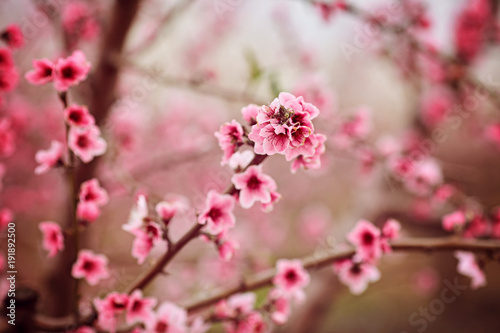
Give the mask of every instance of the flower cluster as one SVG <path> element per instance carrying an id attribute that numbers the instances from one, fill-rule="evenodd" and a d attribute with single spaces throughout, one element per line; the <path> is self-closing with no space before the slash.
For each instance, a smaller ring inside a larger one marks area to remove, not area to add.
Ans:
<path id="1" fill-rule="evenodd" d="M 352 294 L 362 294 L 367 288 L 369 282 L 377 282 L 380 278 L 380 273 L 376 266 L 377 262 L 381 258 L 383 253 L 391 252 L 389 241 L 399 237 L 400 223 L 390 218 L 384 225 L 381 230 L 368 221 L 361 219 L 347 236 L 348 241 L 356 247 L 356 253 L 354 257 L 340 260 L 334 263 L 334 270 L 338 275 L 340 281 L 349 287 Z"/>
<path id="2" fill-rule="evenodd" d="M 67 91 L 70 87 L 78 84 L 86 79 L 91 67 L 90 63 L 86 59 L 82 51 L 77 50 L 73 52 L 71 56 L 64 58 L 60 58 L 54 63 L 47 59 L 34 60 L 33 63 L 34 70 L 27 72 L 25 77 L 31 84 L 38 85 L 54 82 L 54 85 L 57 91 L 63 92 Z"/>
<path id="3" fill-rule="evenodd" d="M 242 294 L 237 294 L 230 297 L 226 300 L 222 300 L 217 303 L 215 307 L 215 315 L 217 319 L 225 321 L 224 322 L 225 331 L 234 333 L 245 332 L 264 332 L 267 330 L 267 326 L 260 312 L 255 310 L 256 295 L 253 293 L 246 293 Z"/>

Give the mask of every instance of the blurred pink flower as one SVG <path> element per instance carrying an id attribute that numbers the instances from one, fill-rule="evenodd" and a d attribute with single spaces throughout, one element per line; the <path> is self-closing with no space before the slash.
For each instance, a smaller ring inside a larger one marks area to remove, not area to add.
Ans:
<path id="1" fill-rule="evenodd" d="M 90 250 L 79 250 L 77 261 L 73 264 L 72 271 L 72 276 L 77 279 L 84 278 L 91 285 L 96 285 L 101 280 L 109 278 L 110 276 L 107 266 L 108 264 L 108 260 L 106 256 L 101 254 L 96 254 Z"/>
<path id="2" fill-rule="evenodd" d="M 472 252 L 460 251 L 456 251 L 455 256 L 458 260 L 457 271 L 461 274 L 467 276 L 471 278 L 471 289 L 476 289 L 487 285 L 485 274 L 475 256 Z"/>
<path id="3" fill-rule="evenodd" d="M 94 125 L 89 126 L 84 128 L 76 127 L 71 127 L 68 136 L 68 145 L 71 150 L 85 163 L 92 161 L 94 157 L 99 156 L 105 153 L 107 146 L 106 141 L 101 137 L 101 133 L 98 127 Z"/>
<path id="4" fill-rule="evenodd" d="M 66 58 L 59 58 L 55 65 L 54 70 L 54 82 L 56 90 L 64 92 L 68 90 L 70 86 L 76 85 L 85 80 L 90 69 L 91 65 L 86 59 L 82 51 L 77 50 L 72 53 L 72 55 Z"/>
<path id="5" fill-rule="evenodd" d="M 49 149 L 45 150 L 39 150 L 35 155 L 35 161 L 40 164 L 35 168 L 35 174 L 39 175 L 47 172 L 51 169 L 55 167 L 63 165 L 63 160 L 64 146 L 61 142 L 53 140 Z"/>
<path id="6" fill-rule="evenodd" d="M 39 228 L 43 235 L 43 248 L 49 252 L 48 257 L 51 258 L 55 256 L 56 254 L 64 249 L 64 237 L 60 225 L 54 222 L 48 221 L 44 221 L 39 224 Z"/>
<path id="7" fill-rule="evenodd" d="M 69 125 L 74 126 L 85 127 L 90 125 L 94 125 L 95 121 L 94 117 L 88 111 L 87 107 L 79 105 L 71 105 L 64 110 L 64 116 L 66 121 Z"/>

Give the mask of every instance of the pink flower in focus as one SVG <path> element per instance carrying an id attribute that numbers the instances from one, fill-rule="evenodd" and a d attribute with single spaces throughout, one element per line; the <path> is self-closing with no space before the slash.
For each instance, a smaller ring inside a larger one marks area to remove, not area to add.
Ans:
<path id="1" fill-rule="evenodd" d="M 141 289 L 133 291 L 128 300 L 127 308 L 126 313 L 126 321 L 128 325 L 132 325 L 136 323 L 145 323 L 154 319 L 154 315 L 153 308 L 156 305 L 157 301 L 155 298 L 145 297 L 144 298 Z"/>
<path id="2" fill-rule="evenodd" d="M 239 247 L 239 243 L 237 241 L 233 240 L 227 240 L 223 242 L 221 243 L 223 244 L 218 245 L 218 250 L 219 256 L 222 260 L 227 261 L 231 260 L 231 259 L 234 255 Z"/>
<path id="3" fill-rule="evenodd" d="M 40 59 L 38 60 L 33 60 L 33 64 L 34 70 L 30 71 L 25 74 L 25 77 L 27 81 L 34 85 L 41 85 L 50 82 L 54 79 L 54 64 L 50 60 L 46 59 Z"/>
<path id="4" fill-rule="evenodd" d="M 66 121 L 68 125 L 74 126 L 85 127 L 90 125 L 94 125 L 95 121 L 94 117 L 88 111 L 87 107 L 78 105 L 71 105 L 64 110 L 64 116 Z"/>
<path id="5" fill-rule="evenodd" d="M 97 126 L 92 125 L 84 128 L 76 127 L 71 127 L 68 136 L 68 145 L 71 150 L 85 163 L 87 163 L 94 159 L 94 157 L 102 155 L 106 151 L 107 145 L 105 140 L 100 136 L 101 132 Z"/>
<path id="6" fill-rule="evenodd" d="M 232 196 L 220 194 L 213 190 L 211 190 L 207 196 L 205 208 L 199 216 L 198 219 L 198 223 L 206 225 L 206 231 L 215 235 L 226 231 L 235 226 L 235 218 L 233 214 L 234 204 L 234 199 Z"/>
<path id="7" fill-rule="evenodd" d="M 79 194 L 79 198 L 81 202 L 94 202 L 97 206 L 101 207 L 107 204 L 109 200 L 108 194 L 105 189 L 100 186 L 98 179 L 94 178 L 86 181 L 81 184 Z"/>
<path id="8" fill-rule="evenodd" d="M 53 140 L 49 149 L 43 150 L 38 151 L 35 155 L 35 161 L 40 164 L 35 168 L 35 174 L 39 175 L 47 172 L 51 169 L 55 167 L 64 165 L 62 160 L 64 151 L 64 147 L 62 143 L 58 141 Z"/>
<path id="9" fill-rule="evenodd" d="M 460 228 L 465 225 L 466 221 L 466 217 L 464 212 L 459 210 L 449 214 L 445 215 L 442 220 L 442 225 L 444 229 L 448 231 L 452 231 L 457 229 Z"/>
<path id="10" fill-rule="evenodd" d="M 87 61 L 82 51 L 77 50 L 72 53 L 72 55 L 66 58 L 60 58 L 56 63 L 54 69 L 54 82 L 56 90 L 61 91 L 67 91 L 70 86 L 77 85 L 82 81 L 86 79 L 91 66 Z"/>
<path id="11" fill-rule="evenodd" d="M 47 257 L 51 258 L 55 256 L 58 252 L 64 250 L 64 237 L 61 228 L 57 223 L 49 221 L 44 221 L 39 224 L 39 228 L 43 235 L 43 248 L 49 252 Z"/>
<path id="12" fill-rule="evenodd" d="M 72 276 L 77 279 L 81 278 L 85 278 L 88 283 L 93 286 L 97 284 L 100 280 L 109 278 L 110 276 L 107 266 L 108 265 L 108 261 L 107 257 L 101 254 L 96 254 L 90 250 L 79 250 L 77 261 L 73 264 L 72 271 Z"/>
<path id="13" fill-rule="evenodd" d="M 380 272 L 377 267 L 371 264 L 363 262 L 354 262 L 350 259 L 346 259 L 339 262 L 334 263 L 334 270 L 338 275 L 340 281 L 349 288 L 350 292 L 355 295 L 358 295 L 364 292 L 367 288 L 369 283 L 378 281 L 380 278 Z"/>
<path id="14" fill-rule="evenodd" d="M 325 146 L 326 136 L 322 134 L 314 134 L 309 136 L 304 143 L 303 147 L 294 150 L 290 150 L 286 157 L 288 161 L 295 157 L 292 163 L 291 168 L 291 172 L 294 173 L 301 167 L 305 169 L 319 169 L 321 166 L 321 157 L 324 153 L 326 149 Z M 305 151 L 304 152 L 304 148 L 309 150 L 308 146 L 312 152 L 311 154 Z"/>
<path id="15" fill-rule="evenodd" d="M 239 146 L 243 144 L 243 134 L 244 134 L 242 126 L 235 120 L 232 120 L 231 123 L 226 123 L 221 126 L 219 132 L 216 132 L 215 135 L 218 139 L 219 145 L 224 153 L 221 165 L 227 164 L 232 155 L 235 153 Z"/>
<path id="16" fill-rule="evenodd" d="M 486 286 L 486 279 L 484 271 L 482 270 L 481 265 L 478 261 L 473 253 L 464 251 L 456 251 L 455 256 L 458 260 L 457 271 L 461 274 L 467 276 L 471 278 L 471 289 L 477 289 L 480 287 Z"/>
<path id="17" fill-rule="evenodd" d="M 262 165 L 254 166 L 249 167 L 245 172 L 233 175 L 231 180 L 235 187 L 235 188 L 239 190 L 239 202 L 242 207 L 248 209 L 257 201 L 264 203 L 269 203 L 271 200 L 271 192 L 276 190 L 277 186 L 274 180 L 269 176 L 263 173 L 262 172 Z"/>
<path id="18" fill-rule="evenodd" d="M 154 315 L 153 319 L 146 322 L 146 332 L 171 333 L 187 333 L 187 312 L 183 309 L 172 303 L 168 302 L 163 302 L 160 306 Z"/>
<path id="19" fill-rule="evenodd" d="M 95 202 L 89 201 L 88 202 L 80 201 L 77 206 L 77 217 L 79 221 L 84 221 L 90 223 L 94 222 L 100 215 L 101 211 L 99 207 Z"/>
<path id="20" fill-rule="evenodd" d="M 277 270 L 276 274 L 273 279 L 273 283 L 278 289 L 282 290 L 284 294 L 292 295 L 299 299 L 303 299 L 304 295 L 302 289 L 308 285 L 310 281 L 309 273 L 304 269 L 301 261 L 297 259 L 292 260 L 281 259 L 277 261 Z"/>
<path id="21" fill-rule="evenodd" d="M 355 226 L 351 232 L 347 236 L 347 238 L 351 244 L 353 244 L 356 248 L 356 252 L 360 259 L 364 261 L 371 262 L 375 261 L 382 256 L 381 241 L 381 231 L 370 222 L 365 220 L 360 220 Z"/>
<path id="22" fill-rule="evenodd" d="M 22 47 L 24 43 L 24 39 L 23 34 L 19 26 L 15 24 L 12 24 L 7 27 L 3 31 L 0 36 L 11 48 L 18 48 Z"/>

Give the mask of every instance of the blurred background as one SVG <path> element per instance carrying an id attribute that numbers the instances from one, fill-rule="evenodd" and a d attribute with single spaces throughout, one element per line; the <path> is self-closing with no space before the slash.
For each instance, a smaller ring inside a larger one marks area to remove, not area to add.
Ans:
<path id="1" fill-rule="evenodd" d="M 278 157 L 269 158 L 263 169 L 274 178 L 283 197 L 271 213 L 236 208 L 237 225 L 230 235 L 242 245 L 235 258 L 227 263 L 220 260 L 214 246 L 197 240 L 188 246 L 170 266 L 167 275 L 158 277 L 145 292 L 184 305 L 218 288 L 235 283 L 242 277 L 274 266 L 276 259 L 301 257 L 343 243 L 347 232 L 363 217 L 379 225 L 392 216 L 403 225 L 403 237 L 434 237 L 447 235 L 441 228 L 441 215 L 451 212 L 451 206 L 436 206 L 389 178 L 385 167 L 368 161 L 368 173 L 361 157 L 336 147 L 332 139 L 339 125 L 363 106 L 369 109 L 371 129 L 365 140 L 373 145 L 388 137 L 401 144 L 416 136 L 431 139 L 436 126 L 447 139 L 434 141 L 432 156 L 436 158 L 445 181 L 458 187 L 489 211 L 500 203 L 500 145 L 484 138 L 484 127 L 499 121 L 499 103 L 490 97 L 479 99 L 468 116 L 449 123 L 444 115 L 472 95 L 463 71 L 494 92 L 500 86 L 498 0 L 489 1 L 488 34 L 473 57 L 462 56 L 457 38 L 459 19 L 474 0 L 413 1 L 348 1 L 349 5 L 374 15 L 368 16 L 332 7 L 331 12 L 307 0 L 182 0 L 174 1 L 142 0 L 136 13 L 121 54 L 109 54 L 107 60 L 121 68 L 112 105 L 101 125 L 109 150 L 96 166 L 96 175 L 112 198 L 97 221 L 84 232 L 83 246 L 108 255 L 113 278 L 93 287 L 84 284 L 83 301 L 88 301 L 116 289 L 123 289 L 165 250 L 158 247 L 141 267 L 130 254 L 133 237 L 120 228 L 126 222 L 138 192 L 159 200 L 179 195 L 186 198 L 190 208 L 172 220 L 172 231 L 174 240 L 192 225 L 209 189 L 224 190 L 230 182 L 232 171 L 219 165 L 222 153 L 213 134 L 223 123 L 233 119 L 242 120 L 240 109 L 249 104 L 268 104 L 283 90 L 302 96 L 321 110 L 315 129 L 329 137 L 321 169 L 289 173 L 289 163 Z M 15 129 L 16 152 L 8 158 L 1 158 L 8 171 L 3 175 L 0 207 L 12 210 L 17 224 L 18 282 L 40 291 L 39 312 L 57 315 L 65 312 L 65 295 L 59 291 L 66 278 L 57 275 L 61 259 L 46 259 L 37 223 L 48 220 L 62 222 L 66 219 L 67 193 L 64 175 L 56 170 L 42 176 L 35 176 L 34 153 L 64 136 L 62 107 L 52 86 L 30 86 L 22 76 L 32 67 L 32 59 L 54 59 L 81 48 L 96 70 L 106 29 L 112 24 L 113 1 L 0 0 L 0 28 L 15 22 L 21 26 L 26 44 L 13 55 L 21 78 L 15 91 L 2 96 L 1 117 L 9 117 Z M 383 257 L 380 269 L 383 277 L 360 296 L 351 295 L 328 267 L 314 272 L 306 303 L 294 309 L 290 321 L 275 332 L 498 332 L 500 328 L 500 269 L 496 261 L 485 265 L 488 286 L 475 290 L 467 289 L 422 327 L 411 322 L 412 315 L 436 303 L 449 280 L 469 286 L 469 279 L 458 274 L 453 253 L 398 253 Z M 95 87 L 90 80 L 71 93 L 71 101 L 89 105 Z M 434 62 L 411 43 L 413 39 L 439 53 L 453 58 Z M 369 20 L 380 14 L 393 26 L 404 27 L 401 31 L 384 30 Z M 265 299 L 265 289 L 257 294 Z"/>

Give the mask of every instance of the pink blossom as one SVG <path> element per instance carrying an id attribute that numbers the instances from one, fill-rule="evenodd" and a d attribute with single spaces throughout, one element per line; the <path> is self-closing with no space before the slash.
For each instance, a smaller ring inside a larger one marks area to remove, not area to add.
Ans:
<path id="1" fill-rule="evenodd" d="M 97 206 L 101 207 L 107 204 L 109 200 L 108 194 L 105 189 L 100 186 L 98 179 L 94 178 L 82 183 L 80 187 L 79 198 L 81 202 L 94 202 Z"/>
<path id="2" fill-rule="evenodd" d="M 4 29 L 0 36 L 11 48 L 18 48 L 22 47 L 24 43 L 24 39 L 23 34 L 20 28 L 17 24 L 11 24 Z"/>
<path id="3" fill-rule="evenodd" d="M 351 232 L 347 236 L 348 241 L 355 246 L 357 255 L 359 255 L 360 259 L 364 261 L 370 262 L 374 261 L 378 259 L 382 256 L 381 241 L 381 231 L 370 222 L 365 220 L 360 220 L 355 226 Z"/>
<path id="4" fill-rule="evenodd" d="M 230 297 L 226 300 L 222 300 L 217 303 L 215 307 L 215 315 L 219 318 L 230 318 L 234 317 L 238 315 L 243 315 L 251 313 L 254 307 L 256 300 L 256 295 L 252 292 L 247 292 L 249 293 L 236 294 Z"/>
<path id="5" fill-rule="evenodd" d="M 35 161 L 40 164 L 35 168 L 35 174 L 39 175 L 47 172 L 51 169 L 63 165 L 63 160 L 64 146 L 61 142 L 53 140 L 49 149 L 43 150 L 38 151 L 35 155 Z"/>
<path id="6" fill-rule="evenodd" d="M 50 82 L 54 79 L 54 64 L 50 60 L 46 59 L 40 59 L 38 60 L 33 60 L 33 64 L 34 70 L 30 71 L 26 73 L 25 77 L 27 81 L 34 85 L 41 85 Z"/>
<path id="7" fill-rule="evenodd" d="M 14 62 L 11 49 L 6 48 L 0 48 L 0 70 L 8 70 L 14 67 Z"/>
<path id="8" fill-rule="evenodd" d="M 105 140 L 100 136 L 101 132 L 97 126 L 92 125 L 84 128 L 76 127 L 71 127 L 68 136 L 68 145 L 71 150 L 85 163 L 87 163 L 94 159 L 94 157 L 102 155 L 106 151 L 107 145 Z"/>
<path id="9" fill-rule="evenodd" d="M 73 264 L 72 271 L 72 276 L 77 279 L 81 278 L 85 278 L 87 282 L 91 285 L 96 285 L 100 280 L 109 278 L 110 276 L 107 266 L 108 264 L 108 260 L 106 256 L 101 254 L 96 254 L 90 250 L 79 250 L 77 261 Z"/>
<path id="10" fill-rule="evenodd" d="M 55 256 L 58 252 L 64 250 L 64 237 L 60 225 L 54 222 L 48 221 L 44 221 L 39 224 L 39 228 L 43 235 L 43 248 L 49 252 L 47 257 L 51 258 Z"/>
<path id="11" fill-rule="evenodd" d="M 244 120 L 251 125 L 253 125 L 257 123 L 256 119 L 258 114 L 260 110 L 260 107 L 254 104 L 249 104 L 249 105 L 243 108 L 242 108 L 241 112 Z"/>
<path id="12" fill-rule="evenodd" d="M 235 226 L 235 218 L 233 214 L 234 204 L 234 199 L 232 196 L 220 194 L 213 190 L 211 190 L 207 196 L 205 207 L 198 218 L 198 223 L 206 225 L 206 231 L 214 235 L 226 231 Z"/>
<path id="13" fill-rule="evenodd" d="M 225 328 L 227 333 L 263 333 L 269 331 L 265 322 L 261 314 L 261 313 L 255 311 L 244 317 L 234 322 L 225 323 Z"/>
<path id="14" fill-rule="evenodd" d="M 281 259 L 277 261 L 277 270 L 276 274 L 273 279 L 273 284 L 282 291 L 286 294 L 293 295 L 300 299 L 304 297 L 302 289 L 308 285 L 310 281 L 309 273 L 304 269 L 301 261 L 297 259 L 292 260 Z"/>
<path id="15" fill-rule="evenodd" d="M 346 259 L 340 262 L 336 262 L 334 265 L 334 270 L 338 275 L 339 279 L 343 284 L 347 286 L 352 294 L 358 295 L 364 292 L 367 288 L 369 283 L 378 281 L 380 278 L 380 272 L 377 267 L 371 264 L 364 262 L 354 262 L 350 259 Z"/>
<path id="16" fill-rule="evenodd" d="M 388 219 L 390 220 L 387 220 L 382 229 L 381 246 L 382 251 L 386 253 L 388 253 L 392 252 L 392 249 L 390 245 L 389 241 L 392 240 L 399 238 L 400 234 L 401 225 L 400 224 L 397 220 L 393 219 Z"/>
<path id="17" fill-rule="evenodd" d="M 467 226 L 463 234 L 464 238 L 477 238 L 481 237 L 486 236 L 489 234 L 490 230 L 488 222 L 484 216 L 478 213 L 476 213 L 470 222 Z"/>
<path id="18" fill-rule="evenodd" d="M 274 204 L 278 202 L 281 198 L 281 194 L 275 191 L 272 191 L 270 194 L 271 200 L 267 203 L 262 203 L 261 205 L 262 211 L 267 212 L 269 212 L 273 210 L 274 206 Z"/>
<path id="19" fill-rule="evenodd" d="M 290 299 L 284 295 L 280 289 L 272 289 L 268 295 L 268 299 L 272 307 L 271 317 L 274 323 L 281 325 L 287 322 L 290 316 L 291 308 Z"/>
<path id="20" fill-rule="evenodd" d="M 152 319 L 146 322 L 146 328 L 147 332 L 170 333 L 187 333 L 187 312 L 183 309 L 172 303 L 168 302 L 163 302 L 160 306 Z"/>
<path id="21" fill-rule="evenodd" d="M 14 154 L 16 148 L 16 144 L 15 133 L 12 127 L 12 124 L 10 120 L 6 118 L 0 118 L 0 157 L 9 157 Z"/>
<path id="22" fill-rule="evenodd" d="M 414 164 L 414 168 L 413 171 L 405 181 L 404 184 L 407 189 L 411 192 L 417 195 L 424 196 L 428 195 L 432 193 L 434 188 L 439 185 L 443 182 L 443 178 L 441 169 L 439 165 L 434 158 L 428 158 Z"/>
<path id="23" fill-rule="evenodd" d="M 442 203 L 446 202 L 449 198 L 453 196 L 453 195 L 456 191 L 455 187 L 452 186 L 448 184 L 444 184 L 436 189 L 433 196 L 433 200 L 438 203 Z"/>
<path id="24" fill-rule="evenodd" d="M 101 211 L 99 207 L 95 202 L 91 201 L 86 202 L 84 201 L 80 201 L 77 206 L 77 216 L 78 220 L 83 221 L 90 223 L 94 222 L 100 215 Z"/>
<path id="25" fill-rule="evenodd" d="M 12 222 L 14 217 L 12 212 L 10 209 L 6 208 L 2 208 L 1 210 L 0 208 L 0 231 L 7 229 L 8 225 L 8 224 Z"/>
<path id="26" fill-rule="evenodd" d="M 286 157 L 288 161 L 295 157 L 292 163 L 291 168 L 291 172 L 294 173 L 301 167 L 305 169 L 319 169 L 321 166 L 321 157 L 324 153 L 326 149 L 325 146 L 326 136 L 322 134 L 313 134 L 307 138 L 302 147 L 297 149 L 290 150 Z M 309 153 L 310 150 L 313 153 Z"/>
<path id="27" fill-rule="evenodd" d="M 142 264 L 145 260 L 155 245 L 159 243 L 163 238 L 163 233 L 160 227 L 157 223 L 153 222 L 147 222 L 142 229 L 135 229 L 131 231 L 136 237 L 134 240 L 132 248 L 132 256 L 138 260 L 138 264 Z"/>
<path id="28" fill-rule="evenodd" d="M 337 0 L 331 3 L 319 2 L 314 2 L 315 7 L 317 8 L 325 22 L 330 22 L 331 17 L 340 10 L 344 10 L 347 9 L 347 5 L 344 0 Z"/>
<path id="29" fill-rule="evenodd" d="M 77 85 L 82 81 L 86 79 L 91 66 L 87 61 L 82 51 L 77 50 L 72 53 L 72 55 L 66 58 L 60 58 L 56 63 L 54 69 L 54 78 L 55 88 L 59 91 L 67 91 L 70 86 Z"/>
<path id="30" fill-rule="evenodd" d="M 257 201 L 263 203 L 269 203 L 271 200 L 271 192 L 276 190 L 277 186 L 274 180 L 269 176 L 263 173 L 262 172 L 262 165 L 254 166 L 249 167 L 245 172 L 234 175 L 231 180 L 235 187 L 235 188 L 239 190 L 239 203 L 244 208 L 250 208 Z"/>
<path id="31" fill-rule="evenodd" d="M 234 255 L 239 247 L 239 243 L 237 241 L 233 240 L 227 240 L 218 245 L 218 250 L 219 256 L 222 260 L 227 261 L 231 260 L 231 259 Z"/>
<path id="32" fill-rule="evenodd" d="M 457 229 L 465 225 L 466 221 L 466 217 L 464 212 L 459 210 L 451 213 L 444 216 L 442 220 L 442 225 L 444 229 L 448 231 L 452 231 Z"/>
<path id="33" fill-rule="evenodd" d="M 304 102 L 303 97 L 296 97 L 288 93 L 280 93 L 278 97 L 268 106 L 261 107 L 256 117 L 257 124 L 253 125 L 251 131 L 248 135 L 248 138 L 255 143 L 254 150 L 256 154 L 274 155 L 275 153 L 285 155 L 288 150 L 297 149 L 303 149 L 306 139 L 315 131 L 311 120 L 318 116 L 319 111 L 314 105 Z M 313 154 L 310 150 L 309 154 Z"/>
<path id="34" fill-rule="evenodd" d="M 155 207 L 155 211 L 166 225 L 174 216 L 180 212 L 185 211 L 188 207 L 187 199 L 179 196 L 172 199 L 166 201 L 162 201 L 158 203 Z"/>
<path id="35" fill-rule="evenodd" d="M 476 289 L 487 285 L 485 274 L 483 270 L 479 261 L 478 261 L 473 253 L 464 251 L 456 251 L 455 256 L 458 260 L 457 271 L 461 274 L 467 276 L 471 278 L 471 289 Z"/>
<path id="36" fill-rule="evenodd" d="M 64 110 L 64 116 L 67 123 L 72 126 L 78 126 L 83 127 L 91 125 L 94 125 L 95 121 L 94 117 L 88 111 L 87 107 L 79 105 L 71 105 Z"/>
<path id="37" fill-rule="evenodd" d="M 126 321 L 128 325 L 132 325 L 136 323 L 144 323 L 153 320 L 154 316 L 153 307 L 156 305 L 157 301 L 155 298 L 145 297 L 144 298 L 141 290 L 134 290 L 130 296 L 128 300 L 127 308 L 126 313 Z"/>
<path id="38" fill-rule="evenodd" d="M 94 304 L 97 311 L 98 317 L 98 325 L 103 329 L 107 330 L 112 333 L 116 332 L 117 320 L 117 316 L 124 312 L 127 309 L 129 301 L 129 295 L 125 293 L 112 292 L 107 295 L 104 299 L 94 299 Z"/>
<path id="39" fill-rule="evenodd" d="M 243 138 L 243 134 L 244 134 L 242 126 L 235 120 L 232 120 L 231 123 L 226 123 L 221 126 L 219 132 L 216 132 L 215 135 L 218 139 L 219 145 L 224 153 L 221 165 L 227 164 L 232 155 L 235 153 L 238 147 L 244 143 Z"/>

